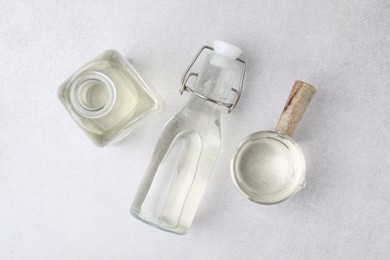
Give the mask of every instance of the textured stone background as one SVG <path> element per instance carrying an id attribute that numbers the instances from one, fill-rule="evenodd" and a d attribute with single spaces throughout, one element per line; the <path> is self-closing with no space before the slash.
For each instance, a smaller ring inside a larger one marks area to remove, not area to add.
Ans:
<path id="1" fill-rule="evenodd" d="M 390 160 L 389 156 L 390 92 L 390 4 L 387 0 L 253 1 L 1 1 L 0 24 L 0 185 L 0 259 L 390 259 Z M 222 39 L 240 46 L 247 64 L 245 91 L 239 104 L 232 114 L 225 114 L 222 123 L 223 145 L 207 190 L 190 232 L 184 236 L 176 236 L 150 227 L 132 218 L 128 210 L 164 122 L 184 105 L 189 96 L 179 96 L 178 91 L 181 75 L 198 48 L 204 44 L 211 44 L 213 39 Z M 101 149 L 94 147 L 73 122 L 56 97 L 57 88 L 75 70 L 108 48 L 114 48 L 130 59 L 149 84 L 158 91 L 165 104 L 163 112 L 143 129 L 137 129 L 124 143 Z M 236 146 L 246 136 L 255 131 L 274 128 L 292 85 L 297 78 L 306 81 L 318 87 L 318 92 L 294 136 L 307 157 L 307 187 L 288 201 L 274 206 L 257 205 L 246 200 L 236 189 L 230 177 L 229 163 Z"/>

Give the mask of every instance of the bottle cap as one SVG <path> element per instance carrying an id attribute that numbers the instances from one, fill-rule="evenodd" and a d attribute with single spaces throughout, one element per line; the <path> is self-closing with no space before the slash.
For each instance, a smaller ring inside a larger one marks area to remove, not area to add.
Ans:
<path id="1" fill-rule="evenodd" d="M 234 60 L 236 59 L 241 55 L 242 51 L 241 49 L 232 44 L 228 43 L 224 41 L 218 40 L 214 40 L 213 42 L 213 46 L 214 52 L 224 56 L 230 58 Z"/>

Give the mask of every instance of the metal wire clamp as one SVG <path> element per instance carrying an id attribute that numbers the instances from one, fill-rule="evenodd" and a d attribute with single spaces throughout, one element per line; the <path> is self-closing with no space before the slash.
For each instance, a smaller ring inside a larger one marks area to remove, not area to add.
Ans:
<path id="1" fill-rule="evenodd" d="M 232 103 L 228 103 L 215 100 L 205 96 L 199 93 L 186 85 L 190 77 L 196 77 L 200 74 L 194 72 L 190 72 L 191 69 L 196 61 L 204 50 L 207 49 L 212 51 L 215 50 L 211 47 L 206 45 L 200 48 L 200 49 L 192 60 L 184 73 L 182 77 L 181 82 L 180 94 L 182 95 L 184 91 L 187 91 L 192 93 L 198 96 L 199 97 L 216 104 L 224 106 L 228 108 L 228 113 L 230 113 L 234 108 L 240 99 L 243 87 L 246 65 L 245 61 L 244 61 L 240 59 L 235 59 L 239 62 L 242 63 L 242 71 L 238 90 L 234 88 L 230 90 L 234 92 L 235 96 Z"/>

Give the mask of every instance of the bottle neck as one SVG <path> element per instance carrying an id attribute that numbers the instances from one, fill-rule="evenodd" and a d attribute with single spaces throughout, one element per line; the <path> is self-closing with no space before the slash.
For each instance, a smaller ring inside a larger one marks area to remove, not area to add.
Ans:
<path id="1" fill-rule="evenodd" d="M 194 89 L 195 91 L 203 96 L 213 100 L 221 102 L 225 102 L 229 95 L 237 76 L 238 66 L 236 60 L 226 57 L 216 53 L 210 53 L 207 57 L 203 65 L 196 82 Z M 209 102 L 210 103 L 214 104 L 215 103 Z"/>
<path id="2" fill-rule="evenodd" d="M 109 113 L 115 104 L 116 100 L 116 89 L 114 84 L 110 78 L 104 74 L 99 72 L 88 72 L 77 76 L 73 81 L 69 88 L 70 88 L 70 100 L 73 107 L 78 113 L 84 117 L 91 118 L 100 118 Z"/>

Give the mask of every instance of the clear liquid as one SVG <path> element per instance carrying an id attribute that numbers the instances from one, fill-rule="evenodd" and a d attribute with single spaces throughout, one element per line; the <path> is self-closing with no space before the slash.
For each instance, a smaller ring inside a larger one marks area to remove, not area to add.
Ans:
<path id="1" fill-rule="evenodd" d="M 186 107 L 178 114 L 168 122 L 153 154 L 152 159 L 132 206 L 131 211 L 134 216 L 152 225 L 162 229 L 180 234 L 184 234 L 191 225 L 205 189 L 210 175 L 218 154 L 221 139 L 220 134 L 220 111 L 218 106 L 197 97 L 192 97 Z"/>
<path id="2" fill-rule="evenodd" d="M 221 107 L 194 94 L 180 113 L 170 120 L 167 124 L 162 135 L 159 140 L 153 154 L 152 159 L 132 205 L 131 211 L 134 216 L 151 225 L 165 230 L 184 235 L 191 225 L 204 192 L 218 154 L 221 140 L 220 125 Z M 207 57 L 195 83 L 194 89 L 202 96 L 214 99 L 220 102 L 224 102 L 232 87 L 237 71 L 237 62 L 215 53 L 211 53 Z"/>
<path id="3" fill-rule="evenodd" d="M 232 173 L 237 186 L 249 199 L 255 202 L 265 204 L 272 204 L 280 202 L 293 195 L 305 185 L 305 162 L 303 154 L 298 145 L 288 136 L 272 131 L 262 131 L 251 135 L 240 145 L 232 162 Z"/>
<path id="4" fill-rule="evenodd" d="M 125 135 L 131 127 L 147 114 L 157 109 L 157 101 L 151 94 L 137 74 L 117 52 L 113 51 L 108 51 L 85 66 L 60 87 L 59 95 L 76 121 L 82 128 L 94 143 L 101 146 L 113 141 L 117 141 Z"/>

